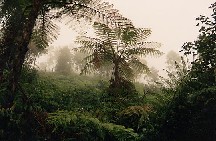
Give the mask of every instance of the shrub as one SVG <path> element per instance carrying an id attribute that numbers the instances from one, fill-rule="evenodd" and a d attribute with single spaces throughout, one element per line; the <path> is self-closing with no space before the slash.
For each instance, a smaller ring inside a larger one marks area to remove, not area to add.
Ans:
<path id="1" fill-rule="evenodd" d="M 51 140 L 53 139 L 58 140 L 69 140 L 90 141 L 135 141 L 139 139 L 138 134 L 134 133 L 132 129 L 127 129 L 123 126 L 117 125 L 110 123 L 101 123 L 98 119 L 89 117 L 71 112 L 64 111 L 60 111 L 55 113 L 50 114 L 47 123 L 53 128 L 52 132 L 50 136 Z"/>

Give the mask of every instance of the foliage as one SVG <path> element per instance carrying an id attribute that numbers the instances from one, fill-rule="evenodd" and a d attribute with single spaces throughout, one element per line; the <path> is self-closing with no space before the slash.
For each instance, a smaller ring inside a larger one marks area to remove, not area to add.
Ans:
<path id="1" fill-rule="evenodd" d="M 149 115 L 148 115 L 151 110 L 151 107 L 147 105 L 143 105 L 145 106 L 131 106 L 123 110 L 120 114 L 120 120 L 119 122 L 126 127 L 128 127 L 133 128 L 136 132 L 140 132 L 138 131 L 144 127 L 141 126 L 145 125 L 145 122 L 148 121 Z"/>
<path id="2" fill-rule="evenodd" d="M 25 88 L 24 92 L 25 96 L 21 92 L 16 99 L 16 110 L 8 113 L 8 115 L 3 112 L 1 116 L 2 125 L 0 129 L 2 133 L 1 138 L 5 140 L 14 140 L 13 136 L 10 136 L 9 133 L 19 136 L 18 140 L 36 140 L 53 139 L 53 138 L 61 140 L 71 137 L 77 138 L 77 140 L 122 140 L 134 140 L 138 139 L 138 135 L 131 130 L 133 129 L 127 129 L 122 126 L 109 123 L 101 123 L 99 120 L 91 117 L 100 117 L 100 119 L 110 116 L 110 111 L 104 111 L 106 114 L 101 114 L 102 110 L 105 110 L 101 107 L 107 105 L 101 104 L 101 97 L 103 90 L 107 89 L 108 83 L 98 81 L 97 79 L 85 76 L 85 81 L 83 81 L 84 76 L 79 76 L 75 74 L 70 76 L 71 78 L 67 76 L 51 73 L 40 73 L 38 75 L 33 71 L 26 69 L 26 72 L 22 72 L 22 81 L 21 86 Z M 45 124 L 46 117 L 46 112 L 55 112 L 58 110 L 71 110 L 68 111 L 50 114 L 49 118 L 53 123 Z M 70 117 L 77 116 L 77 120 L 69 122 L 65 121 L 67 124 L 64 123 L 64 119 L 69 116 Z M 24 102 L 28 102 L 25 107 L 22 106 Z M 31 126 L 32 131 L 27 129 L 31 128 L 26 126 L 27 125 Z M 51 129 L 57 129 L 51 133 Z M 72 132 L 77 133 L 81 134 L 72 134 Z M 23 101 L 23 99 L 28 98 Z M 83 115 L 88 115 L 87 117 Z M 24 115 L 28 114 L 28 116 Z"/>
<path id="3" fill-rule="evenodd" d="M 79 76 L 76 74 L 71 74 L 66 76 L 53 73 L 40 73 L 38 82 L 34 84 L 34 92 L 32 92 L 32 86 L 26 85 L 26 87 L 30 87 L 29 91 L 32 95 L 31 96 L 37 105 L 49 112 L 53 112 L 59 109 L 64 110 L 76 111 L 83 113 L 89 113 L 103 121 L 109 122 L 110 121 L 116 122 L 118 118 L 118 113 L 125 108 L 132 105 L 141 104 L 143 101 L 142 96 L 137 92 L 135 88 L 131 91 L 123 90 L 121 93 L 124 95 L 116 95 L 110 96 L 107 91 L 108 87 L 108 81 L 102 81 L 100 77 L 96 78 L 85 76 Z"/>
<path id="4" fill-rule="evenodd" d="M 191 65 L 188 59 L 187 58 L 187 61 L 185 57 L 180 57 L 180 61 L 178 62 L 175 61 L 173 65 L 170 64 L 170 68 L 169 66 L 167 71 L 166 69 L 166 71 L 168 78 L 160 77 L 160 80 L 158 81 L 157 82 L 162 85 L 162 86 L 172 90 L 174 91 L 178 89 L 179 85 L 180 85 L 185 82 L 183 81 L 188 81 L 188 79 L 190 79 L 188 75 L 189 75 L 191 67 Z"/>
<path id="5" fill-rule="evenodd" d="M 41 108 L 34 104 L 33 101 L 28 92 L 30 92 L 28 90 L 34 91 L 31 85 L 28 84 L 34 84 L 37 80 L 38 76 L 35 69 L 30 68 L 30 66 L 26 65 L 25 65 L 22 72 L 21 79 L 22 80 L 19 84 L 19 90 L 15 98 L 16 104 L 12 107 L 9 109 L 2 107 L 4 106 L 0 105 L 0 132 L 1 132 L 0 136 L 0 140 L 5 140 L 9 141 L 20 140 L 26 141 L 29 140 L 41 140 L 41 139 L 43 135 L 44 121 L 46 117 L 46 113 L 41 110 Z M 1 104 L 3 104 L 4 104 L 5 93 L 3 92 L 0 97 L 1 101 Z M 27 88 L 24 86 L 28 86 Z"/>
<path id="6" fill-rule="evenodd" d="M 94 141 L 110 141 L 108 140 L 119 141 L 124 140 L 131 141 L 135 141 L 139 139 L 138 134 L 134 133 L 132 129 L 127 129 L 122 126 L 109 123 L 101 123 L 98 119 L 87 117 L 86 116 L 73 113 L 65 111 L 66 112 L 62 111 L 64 112 L 51 113 L 48 119 L 48 124 L 52 125 L 53 126 L 53 130 L 51 135 L 51 139 L 60 140 L 69 140 Z"/>
<path id="7" fill-rule="evenodd" d="M 178 85 L 175 90 L 173 98 L 168 107 L 168 110 L 166 114 L 165 119 L 162 124 L 158 137 L 161 140 L 173 141 L 174 140 L 178 141 L 185 140 L 187 141 L 192 140 L 202 141 L 203 140 L 211 141 L 216 139 L 215 133 L 213 127 L 215 127 L 215 123 L 213 117 L 215 117 L 215 105 L 213 101 L 215 101 L 215 46 L 215 9 L 216 4 L 212 4 L 211 8 L 213 9 L 212 19 L 204 16 L 197 18 L 203 24 L 200 30 L 200 34 L 197 40 L 193 43 L 188 43 L 183 46 L 183 50 L 186 55 L 193 55 L 194 58 L 191 69 Z"/>
<path id="8" fill-rule="evenodd" d="M 68 76 L 66 76 L 54 73 L 49 73 L 41 72 L 39 75 L 39 79 L 33 83 L 29 84 L 27 83 L 24 85 L 26 89 L 27 92 L 31 94 L 30 96 L 31 98 L 37 106 L 49 112 L 53 112 L 59 109 L 65 110 L 80 111 L 89 111 L 89 112 L 96 108 L 99 104 L 99 100 L 101 95 L 102 95 L 103 89 L 106 89 L 107 85 L 106 81 L 99 81 L 99 79 L 94 79 L 90 77 L 86 77 L 80 76 L 76 74 L 71 74 Z"/>
<path id="9" fill-rule="evenodd" d="M 211 140 L 216 138 L 214 130 L 215 124 L 213 117 L 215 117 L 214 112 L 215 114 L 215 105 L 213 101 L 215 101 L 215 88 L 213 87 L 209 87 L 211 88 L 204 89 L 201 91 L 196 92 L 192 93 L 191 92 L 189 96 L 183 96 L 186 94 L 182 94 L 173 100 L 169 107 L 169 111 L 168 111 L 162 127 L 160 133 L 160 138 L 163 138 L 163 140 L 174 140 L 174 139 L 178 141 L 183 140 L 196 140 L 200 141 L 205 140 L 211 141 Z"/>
<path id="10" fill-rule="evenodd" d="M 183 50 L 184 50 L 186 55 L 193 55 L 193 56 L 195 60 L 191 63 L 193 64 L 191 74 L 193 79 L 196 79 L 200 88 L 204 88 L 209 86 L 213 86 L 215 83 L 215 69 L 216 65 L 215 64 L 216 55 L 215 49 L 216 45 L 215 40 L 216 40 L 216 36 L 215 25 L 216 27 L 215 18 L 215 14 L 216 16 L 215 9 L 215 2 L 210 8 L 214 9 L 213 10 L 212 18 L 201 16 L 196 19 L 200 21 L 201 25 L 200 32 L 200 34 L 198 38 L 194 43 L 190 42 L 186 44 L 183 46 Z M 199 24 L 196 25 L 199 26 Z"/>

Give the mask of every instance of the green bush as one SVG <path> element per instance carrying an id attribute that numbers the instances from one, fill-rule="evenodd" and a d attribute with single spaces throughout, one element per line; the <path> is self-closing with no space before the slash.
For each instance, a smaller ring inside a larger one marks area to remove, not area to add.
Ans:
<path id="1" fill-rule="evenodd" d="M 211 87 L 185 94 L 182 93 L 177 96 L 170 105 L 169 109 L 169 113 L 168 111 L 165 119 L 160 131 L 160 137 L 167 141 L 174 141 L 172 140 L 181 141 L 183 140 L 188 141 L 192 140 L 201 141 L 211 141 L 216 139 L 216 133 L 215 129 L 216 125 L 215 119 L 216 115 L 216 94 L 215 96 L 216 91 L 216 87 Z"/>
<path id="2" fill-rule="evenodd" d="M 149 114 L 149 113 L 151 109 L 151 107 L 147 105 L 143 105 L 145 106 L 131 106 L 125 109 L 120 113 L 119 120 L 118 122 L 122 125 L 126 126 L 124 127 L 133 128 L 137 133 L 142 127 L 143 129 L 143 125 L 144 127 L 147 120 L 148 122 Z"/>
<path id="3" fill-rule="evenodd" d="M 34 81 L 30 83 L 22 82 L 22 87 L 25 88 L 26 93 L 27 93 L 29 98 L 34 102 L 34 104 L 48 112 L 54 112 L 57 110 L 69 110 L 78 111 L 82 110 L 87 111 L 94 111 L 96 107 L 99 107 L 100 101 L 100 97 L 102 94 L 103 90 L 107 86 L 106 81 L 100 81 L 97 79 L 90 78 L 86 77 L 84 80 L 83 76 L 75 75 L 75 74 L 68 76 L 61 75 L 54 73 L 39 73 L 39 74 L 38 78 Z"/>
<path id="4" fill-rule="evenodd" d="M 90 141 L 135 141 L 139 139 L 138 134 L 134 133 L 132 129 L 127 129 L 123 126 L 117 125 L 110 123 L 101 123 L 98 119 L 89 117 L 71 112 L 65 111 L 61 111 L 54 113 L 50 114 L 47 122 L 52 128 L 53 129 L 51 135 L 50 134 L 50 139 L 61 140 L 69 140 Z"/>

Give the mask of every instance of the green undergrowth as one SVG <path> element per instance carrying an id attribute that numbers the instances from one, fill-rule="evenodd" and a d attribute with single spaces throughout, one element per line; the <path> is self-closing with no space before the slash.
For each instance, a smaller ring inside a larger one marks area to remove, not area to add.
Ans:
<path id="1" fill-rule="evenodd" d="M 99 78 L 101 77 L 82 76 L 75 74 L 66 75 L 62 75 L 57 73 L 45 72 L 39 72 L 33 77 L 28 77 L 31 78 L 37 77 L 31 80 L 31 83 L 29 83 L 30 79 L 22 79 L 22 87 L 26 88 L 25 90 L 32 102 L 33 108 L 48 114 L 46 121 L 46 125 L 49 130 L 45 133 L 45 137 L 53 140 L 54 138 L 57 140 L 64 140 L 97 141 L 107 141 L 111 140 L 115 141 L 134 141 L 139 140 L 140 136 L 130 127 L 123 124 L 121 126 L 122 120 L 122 111 L 128 107 L 138 105 L 142 105 L 144 100 L 142 94 L 143 93 L 136 92 L 124 97 L 120 96 L 110 96 L 107 91 L 109 87 L 109 81 Z M 141 88 L 141 84 L 136 83 L 140 86 L 138 87 Z M 27 78 L 28 75 L 24 76 L 24 78 Z"/>
<path id="2" fill-rule="evenodd" d="M 52 128 L 51 139 L 60 140 L 65 139 L 63 140 L 67 140 L 92 141 L 135 141 L 139 140 L 139 137 L 137 133 L 134 133 L 133 129 L 128 128 L 127 130 L 124 126 L 123 126 L 110 123 L 103 123 L 98 120 L 98 119 L 71 112 L 65 111 L 57 111 L 59 112 L 51 113 L 49 116 L 48 120 L 48 124 L 52 126 Z"/>

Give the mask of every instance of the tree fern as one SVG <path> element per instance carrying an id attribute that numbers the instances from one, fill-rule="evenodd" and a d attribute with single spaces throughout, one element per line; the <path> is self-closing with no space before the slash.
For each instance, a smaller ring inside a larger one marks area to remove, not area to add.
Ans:
<path id="1" fill-rule="evenodd" d="M 113 75 L 114 82 L 124 80 L 132 80 L 136 73 L 148 72 L 149 68 L 139 60 L 138 56 L 155 55 L 161 55 L 162 53 L 157 49 L 161 44 L 154 42 L 143 42 L 151 33 L 149 29 L 137 29 L 134 27 L 121 27 L 111 28 L 107 25 L 99 23 L 94 23 L 95 32 L 98 38 L 84 37 L 78 37 L 77 41 L 81 46 L 76 50 L 81 51 L 85 51 L 92 54 L 86 57 L 86 62 L 88 66 L 91 64 L 95 66 L 96 70 L 103 66 L 108 62 L 114 66 L 112 75 Z M 82 72 L 89 72 L 88 67 L 84 67 Z"/>

